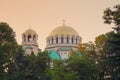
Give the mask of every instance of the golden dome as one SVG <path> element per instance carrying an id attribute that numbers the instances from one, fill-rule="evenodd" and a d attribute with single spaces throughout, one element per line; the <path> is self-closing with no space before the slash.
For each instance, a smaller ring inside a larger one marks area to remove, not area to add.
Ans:
<path id="1" fill-rule="evenodd" d="M 31 29 L 27 29 L 23 34 L 27 34 L 25 35 L 29 34 L 33 35 L 37 34 L 34 30 L 30 28 Z"/>
<path id="2" fill-rule="evenodd" d="M 49 35 L 50 36 L 55 36 L 68 35 L 75 36 L 79 36 L 78 32 L 74 29 L 71 27 L 63 25 L 63 26 L 56 27 Z"/>

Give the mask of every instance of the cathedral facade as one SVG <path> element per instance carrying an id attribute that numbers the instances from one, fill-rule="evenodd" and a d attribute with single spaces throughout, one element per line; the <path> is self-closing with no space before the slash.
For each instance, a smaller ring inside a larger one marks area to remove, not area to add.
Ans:
<path id="1" fill-rule="evenodd" d="M 46 39 L 46 45 L 47 43 L 45 50 L 47 50 L 49 52 L 53 52 L 59 55 L 60 57 L 60 59 L 67 59 L 69 57 L 69 53 L 71 49 L 74 51 L 78 50 L 77 49 L 77 45 L 79 42 L 80 44 L 82 40 L 81 38 L 76 30 L 69 26 L 66 26 L 63 22 L 63 25 L 57 27 L 51 31 L 51 32 Z M 38 44 L 37 41 L 38 37 L 37 33 L 33 30 L 31 29 L 29 29 L 25 31 L 22 35 L 22 43 L 23 49 L 24 49 L 26 54 L 30 54 L 32 53 L 36 54 L 41 50 L 38 48 Z M 55 56 L 54 54 L 53 58 Z"/>

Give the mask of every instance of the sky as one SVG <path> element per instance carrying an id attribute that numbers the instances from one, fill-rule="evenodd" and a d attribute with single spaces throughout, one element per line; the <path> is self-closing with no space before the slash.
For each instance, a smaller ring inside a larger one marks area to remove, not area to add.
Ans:
<path id="1" fill-rule="evenodd" d="M 75 29 L 79 34 L 82 38 L 82 41 L 83 43 L 96 40 L 95 39 L 95 37 L 100 36 L 98 35 L 103 34 L 112 30 L 111 27 L 113 26 L 105 24 L 103 18 L 102 20 L 103 12 L 106 8 L 111 8 L 115 5 L 120 4 L 120 0 L 0 0 L 0 22 L 5 22 L 9 24 L 15 32 L 16 34 L 16 38 L 18 43 L 21 44 L 22 40 L 22 38 L 21 36 L 23 32 L 31 27 L 31 29 L 35 30 L 36 32 L 39 36 L 38 40 L 39 48 L 44 49 L 46 46 L 46 38 L 52 30 L 58 26 L 62 25 L 62 22 L 64 18 L 65 20 L 65 25 L 69 26 Z"/>

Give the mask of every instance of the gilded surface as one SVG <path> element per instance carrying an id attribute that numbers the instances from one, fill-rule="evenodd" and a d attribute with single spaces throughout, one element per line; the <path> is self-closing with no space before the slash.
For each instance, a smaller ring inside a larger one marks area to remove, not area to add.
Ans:
<path id="1" fill-rule="evenodd" d="M 70 27 L 66 26 L 61 26 L 56 28 L 48 35 L 51 36 L 55 36 L 58 35 L 56 36 L 66 35 L 79 36 L 79 35 L 76 30 Z"/>

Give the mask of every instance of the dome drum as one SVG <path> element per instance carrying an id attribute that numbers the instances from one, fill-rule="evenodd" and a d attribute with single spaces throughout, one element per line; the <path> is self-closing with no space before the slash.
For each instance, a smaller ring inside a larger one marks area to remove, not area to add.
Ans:
<path id="1" fill-rule="evenodd" d="M 56 45 L 50 45 L 45 48 L 47 49 L 59 47 L 72 47 L 77 48 L 77 45 L 73 44 L 75 45 L 71 44 L 58 44 L 60 45 L 56 44 L 58 45 L 54 44 Z"/>
<path id="2" fill-rule="evenodd" d="M 51 36 L 46 39 L 47 45 L 47 46 L 57 44 L 75 44 L 75 45 L 81 42 L 81 37 L 77 36 Z"/>

